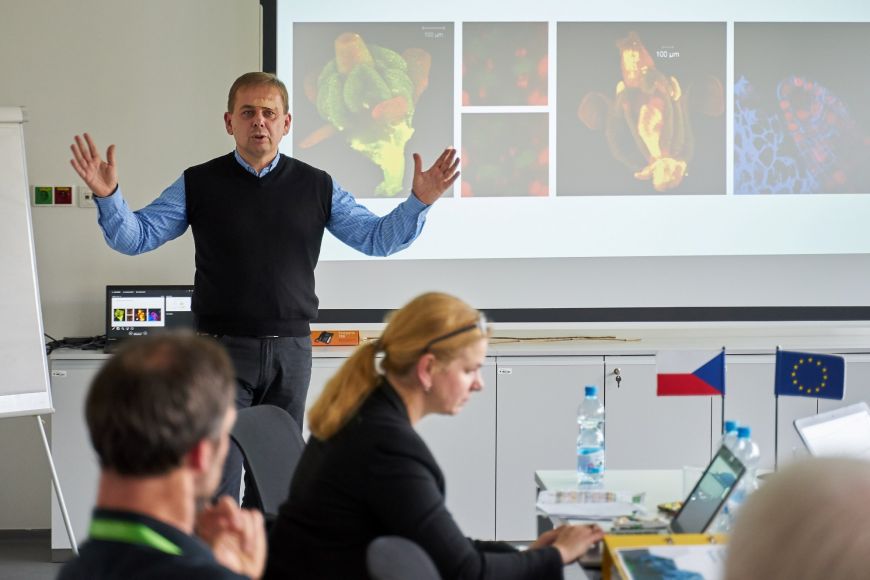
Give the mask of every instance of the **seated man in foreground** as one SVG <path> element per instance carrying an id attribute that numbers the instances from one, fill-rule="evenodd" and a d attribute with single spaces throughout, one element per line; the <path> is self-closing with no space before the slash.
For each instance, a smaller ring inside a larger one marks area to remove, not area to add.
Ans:
<path id="1" fill-rule="evenodd" d="M 751 495 L 737 514 L 734 530 L 729 539 L 724 580 L 815 580 L 819 579 L 862 580 L 868 578 L 868 555 L 870 551 L 870 533 L 867 528 L 870 517 L 870 462 L 862 459 L 841 457 L 816 457 L 798 461 L 773 474 L 759 490 Z"/>
<path id="2" fill-rule="evenodd" d="M 149 578 L 190 580 L 260 578 L 265 563 L 265 537 L 262 516 L 257 512 L 242 510 L 226 496 L 213 506 L 206 506 L 219 481 L 236 413 L 234 404 L 235 384 L 233 368 L 225 351 L 213 340 L 194 336 L 165 335 L 133 341 L 107 362 L 93 382 L 87 398 L 85 411 L 90 437 L 101 467 L 98 495 L 87 542 L 77 558 L 62 568 L 59 580 Z M 201 540 L 193 535 L 195 525 Z"/>

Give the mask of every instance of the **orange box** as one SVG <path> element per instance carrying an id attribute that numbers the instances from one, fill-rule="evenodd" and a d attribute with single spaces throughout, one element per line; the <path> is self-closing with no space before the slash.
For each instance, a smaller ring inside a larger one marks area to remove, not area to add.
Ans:
<path id="1" fill-rule="evenodd" d="M 311 332 L 311 340 L 313 346 L 357 346 L 360 342 L 360 335 L 359 331 L 353 330 L 316 330 Z"/>

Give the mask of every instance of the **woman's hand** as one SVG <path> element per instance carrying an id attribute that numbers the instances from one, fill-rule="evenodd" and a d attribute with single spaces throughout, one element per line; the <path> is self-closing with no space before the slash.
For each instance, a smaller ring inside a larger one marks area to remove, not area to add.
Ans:
<path id="1" fill-rule="evenodd" d="M 592 545 L 604 538 L 604 533 L 597 525 L 591 524 L 589 525 L 564 525 L 544 533 L 531 545 L 529 549 L 537 549 L 549 546 L 553 546 L 559 550 L 563 564 L 568 564 L 576 560 L 590 549 Z"/>

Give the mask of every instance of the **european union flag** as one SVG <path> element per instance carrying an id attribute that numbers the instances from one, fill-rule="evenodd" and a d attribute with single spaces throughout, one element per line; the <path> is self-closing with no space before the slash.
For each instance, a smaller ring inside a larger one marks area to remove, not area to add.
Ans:
<path id="1" fill-rule="evenodd" d="M 844 396 L 845 382 L 845 362 L 842 356 L 777 350 L 776 357 L 775 384 L 775 395 L 781 395 L 810 397 L 842 400 Z"/>

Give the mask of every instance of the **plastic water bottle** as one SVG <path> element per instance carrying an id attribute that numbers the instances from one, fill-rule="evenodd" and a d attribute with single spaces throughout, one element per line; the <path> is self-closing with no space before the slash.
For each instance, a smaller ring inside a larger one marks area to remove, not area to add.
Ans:
<path id="1" fill-rule="evenodd" d="M 735 516 L 748 495 L 757 489 L 756 473 L 760 458 L 760 451 L 757 445 L 750 439 L 751 431 L 749 427 L 736 427 L 735 422 L 726 422 L 726 434 L 723 438 L 722 444 L 729 448 L 744 465 L 747 470 L 731 494 L 711 527 L 712 532 L 729 533 L 733 527 Z M 729 423 L 734 424 L 736 428 L 732 431 L 728 431 Z"/>
<path id="2" fill-rule="evenodd" d="M 760 451 L 756 443 L 750 439 L 751 429 L 746 426 L 742 426 L 737 429 L 738 441 L 736 446 L 733 450 L 737 458 L 744 464 L 746 471 L 729 497 L 725 507 L 729 518 L 729 531 L 734 518 L 749 494 L 757 489 L 756 473 L 760 460 Z"/>
<path id="3" fill-rule="evenodd" d="M 750 439 L 751 431 L 749 427 L 738 427 L 738 441 L 737 445 L 734 449 L 735 454 L 745 466 L 746 470 L 741 482 L 741 486 L 747 494 L 757 489 L 757 471 L 760 460 L 760 451 L 758 445 Z"/>
<path id="4" fill-rule="evenodd" d="M 578 408 L 577 417 L 578 428 L 577 447 L 577 465 L 578 483 L 585 485 L 592 485 L 600 483 L 603 478 L 605 467 L 604 426 L 604 407 L 599 400 L 597 386 L 587 385 L 585 389 L 585 396 Z"/>
<path id="5" fill-rule="evenodd" d="M 735 450 L 738 439 L 738 422 L 731 420 L 726 420 L 724 424 L 723 436 L 719 445 L 726 447 L 733 452 Z"/>

